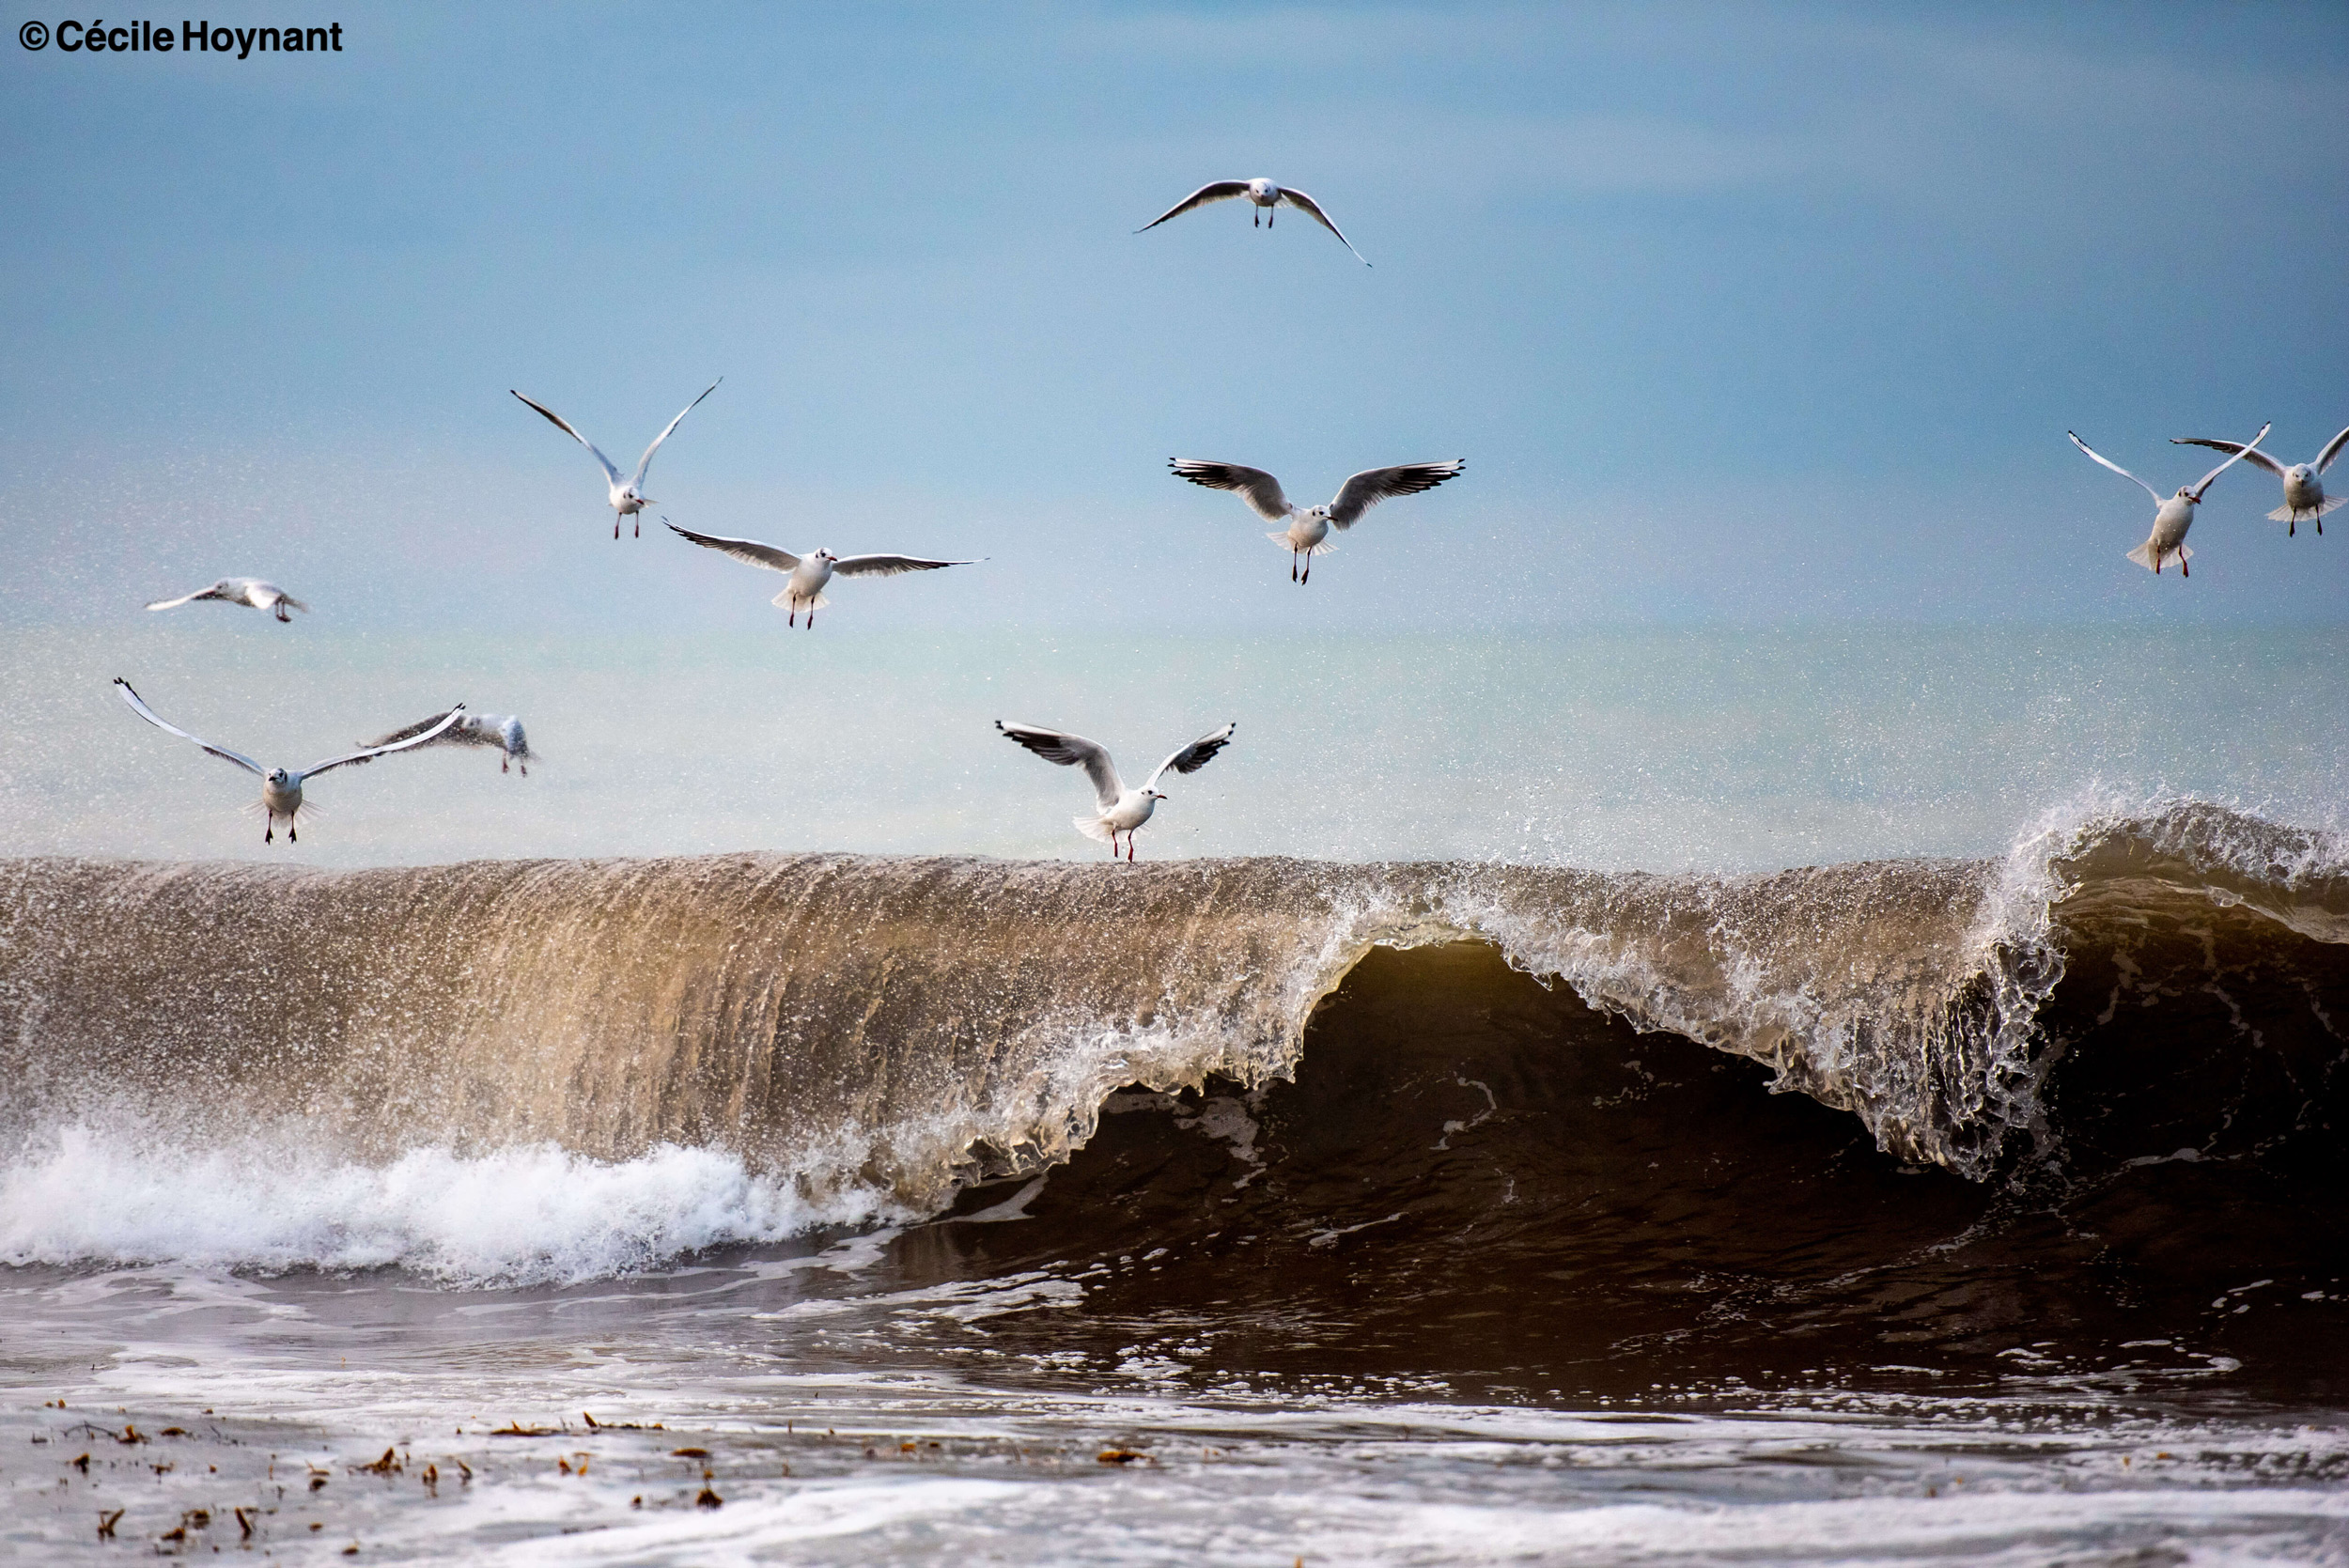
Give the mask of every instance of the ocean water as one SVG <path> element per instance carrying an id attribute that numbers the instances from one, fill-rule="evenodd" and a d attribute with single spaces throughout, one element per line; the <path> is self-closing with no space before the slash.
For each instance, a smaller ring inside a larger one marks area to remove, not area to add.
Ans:
<path id="1" fill-rule="evenodd" d="M 2337 1561 L 2348 1556 L 2349 891 L 2340 630 L 1827 627 L 1377 639 L 818 631 L 680 644 L 568 636 L 392 638 L 226 612 L 97 633 L 8 630 L 10 707 L 0 727 L 0 1442 L 4 1549 L 26 1561 L 219 1549 L 319 1560 L 1291 1562 Z M 478 752 L 402 756 L 321 779 L 297 845 L 263 846 L 246 775 L 137 722 L 107 687 L 115 674 L 196 734 L 294 766 L 457 701 L 524 716 L 542 761 L 524 780 Z M 992 733 L 998 716 L 1093 734 L 1134 771 L 1229 719 L 1235 745 L 1171 794 L 1127 866 L 1069 830 L 1085 790 Z"/>

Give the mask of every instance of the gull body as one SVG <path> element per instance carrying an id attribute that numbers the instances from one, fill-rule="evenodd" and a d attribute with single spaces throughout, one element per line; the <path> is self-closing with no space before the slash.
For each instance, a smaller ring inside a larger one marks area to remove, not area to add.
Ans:
<path id="1" fill-rule="evenodd" d="M 1292 552 L 1292 582 L 1309 582 L 1312 559 L 1335 548 L 1325 542 L 1331 528 L 1347 530 L 1373 505 L 1387 498 L 1423 492 L 1458 475 L 1466 467 L 1463 459 L 1416 463 L 1363 471 L 1349 477 L 1328 505 L 1299 508 L 1288 502 L 1279 481 L 1267 471 L 1216 460 L 1169 459 L 1174 475 L 1205 488 L 1237 492 L 1259 517 L 1285 525 L 1267 536 Z"/>
<path id="2" fill-rule="evenodd" d="M 793 624 L 803 610 L 812 630 L 815 611 L 830 602 L 822 590 L 833 577 L 890 576 L 980 563 L 976 561 L 934 560 L 890 554 L 875 554 L 842 557 L 820 548 L 801 556 L 755 540 L 708 536 L 670 524 L 671 531 L 691 542 L 718 551 L 749 565 L 787 574 L 786 585 L 770 602 L 788 611 Z"/>
<path id="3" fill-rule="evenodd" d="M 273 583 L 254 577 L 222 578 L 207 587 L 177 598 L 146 604 L 148 611 L 164 611 L 198 601 L 214 600 L 271 611 L 281 623 L 289 622 L 288 609 L 307 612 L 308 607 Z"/>
<path id="4" fill-rule="evenodd" d="M 262 779 L 262 808 L 265 817 L 265 845 L 273 841 L 274 823 L 281 817 L 288 822 L 289 842 L 298 842 L 297 816 L 303 804 L 303 788 L 308 780 L 341 766 L 367 763 L 379 756 L 426 744 L 460 721 L 466 712 L 462 703 L 431 721 L 415 735 L 390 744 L 378 744 L 298 769 L 264 768 L 251 758 L 192 735 L 159 718 L 142 700 L 125 678 L 117 677 L 113 682 L 121 697 L 141 718 L 159 728 L 198 745 L 203 751 L 243 768 Z"/>
<path id="5" fill-rule="evenodd" d="M 2284 505 L 2267 514 L 2270 520 L 2288 521 L 2288 536 L 2296 536 L 2296 521 L 2311 520 L 2321 536 L 2323 516 L 2349 502 L 2349 497 L 2327 497 L 2321 477 L 2349 442 L 2349 428 L 2344 428 L 2328 442 L 2313 462 L 2285 465 L 2266 453 L 2246 450 L 2241 443 L 2206 438 L 2173 438 L 2173 443 L 2199 445 L 2240 456 L 2282 480 Z"/>
<path id="6" fill-rule="evenodd" d="M 1305 212 L 1339 239 L 1357 258 L 1365 260 L 1315 200 L 1300 191 L 1283 187 L 1268 178 L 1210 181 L 1136 232 L 1145 232 L 1185 212 L 1224 199 L 1245 198 L 1252 205 L 1252 227 L 1259 221 L 1268 230 L 1280 205 L 1286 204 Z"/>
<path id="7" fill-rule="evenodd" d="M 2127 558 L 2158 574 L 2165 560 L 2172 555 L 2178 560 L 2182 576 L 2190 576 L 2190 551 L 2184 543 L 2198 506 L 2211 484 L 2221 473 L 2253 450 L 2273 425 L 2263 425 L 2259 434 L 2192 485 L 2182 486 L 2172 496 L 2164 497 L 2142 479 L 2092 449 L 2076 433 L 2066 431 L 2073 443 L 2094 461 L 2139 485 L 2157 504 L 2152 531 L 2145 543 L 2127 552 Z"/>
<path id="8" fill-rule="evenodd" d="M 1061 766 L 1082 766 L 1096 792 L 1096 812 L 1072 818 L 1072 826 L 1087 837 L 1110 844 L 1112 860 L 1118 857 L 1117 835 L 1126 835 L 1126 859 L 1135 859 L 1133 832 L 1151 818 L 1158 801 L 1169 799 L 1156 787 L 1167 770 L 1188 775 L 1205 766 L 1230 741 L 1237 725 L 1231 722 L 1171 753 L 1139 788 L 1125 785 L 1105 748 L 1082 737 L 1026 724 L 996 721 L 998 731 L 1040 757 Z"/>
<path id="9" fill-rule="evenodd" d="M 540 759 L 529 747 L 523 724 L 517 716 L 466 713 L 454 725 L 442 725 L 443 716 L 434 716 L 361 744 L 367 747 L 384 747 L 421 736 L 420 746 L 443 746 L 495 747 L 501 751 L 501 773 L 517 767 L 526 779 L 529 763 Z"/>
<path id="10" fill-rule="evenodd" d="M 641 510 L 655 502 L 641 489 L 655 453 L 688 413 L 722 383 L 722 377 L 677 415 L 646 450 L 633 474 L 625 478 L 610 458 L 571 425 L 550 409 L 510 388 L 511 394 L 581 443 L 591 454 L 607 477 L 609 504 L 615 512 L 614 539 L 618 539 L 621 519 L 636 518 L 635 532 L 641 537 Z"/>

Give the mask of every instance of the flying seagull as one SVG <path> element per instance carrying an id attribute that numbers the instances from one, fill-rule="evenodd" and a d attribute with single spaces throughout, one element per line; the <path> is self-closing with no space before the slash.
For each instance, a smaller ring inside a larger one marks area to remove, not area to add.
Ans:
<path id="1" fill-rule="evenodd" d="M 443 716 L 433 716 L 361 744 L 372 748 L 389 747 L 424 735 L 421 745 L 489 746 L 502 750 L 501 773 L 517 765 L 526 779 L 528 763 L 540 759 L 529 747 L 521 721 L 514 716 L 466 713 L 455 725 L 443 725 Z"/>
<path id="2" fill-rule="evenodd" d="M 821 590 L 832 577 L 883 577 L 972 564 L 979 562 L 933 560 L 893 554 L 876 554 L 841 557 L 820 548 L 803 557 L 758 541 L 705 535 L 668 524 L 672 531 L 692 543 L 721 551 L 746 564 L 789 574 L 786 585 L 770 602 L 790 612 L 793 625 L 803 608 L 808 616 L 807 627 L 812 629 L 815 611 L 830 602 Z"/>
<path id="3" fill-rule="evenodd" d="M 465 706 L 459 703 L 421 733 L 393 744 L 379 745 L 314 764 L 304 769 L 265 768 L 247 756 L 204 740 L 165 722 L 147 706 L 125 678 L 117 677 L 113 683 L 126 703 L 144 720 L 169 733 L 191 741 L 208 753 L 241 766 L 262 779 L 262 807 L 266 818 L 264 844 L 273 842 L 274 821 L 282 816 L 288 822 L 288 842 L 298 842 L 295 818 L 303 806 L 304 784 L 320 773 L 350 764 L 366 763 L 379 756 L 428 743 L 464 716 Z"/>
<path id="4" fill-rule="evenodd" d="M 1225 199 L 1244 197 L 1252 204 L 1252 227 L 1260 217 L 1264 226 L 1269 229 L 1279 205 L 1285 203 L 1305 212 L 1339 239 L 1357 258 L 1365 260 L 1312 197 L 1301 191 L 1282 187 L 1269 179 L 1258 178 L 1245 180 L 1219 180 L 1205 185 L 1135 233 L 1145 232 L 1187 211 Z"/>
<path id="5" fill-rule="evenodd" d="M 2076 433 L 2066 431 L 2074 444 L 2095 462 L 2139 484 L 2155 499 L 2157 508 L 2151 534 L 2145 543 L 2127 552 L 2127 558 L 2158 574 L 2165 558 L 2174 555 L 2180 563 L 2182 576 L 2190 575 L 2188 564 L 2192 552 L 2183 542 L 2193 521 L 2195 510 L 2210 485 L 2219 474 L 2252 450 L 2273 426 L 2271 421 L 2259 434 L 2195 483 L 2179 489 L 2173 496 L 2165 498 L 2136 475 L 2090 448 Z"/>
<path id="6" fill-rule="evenodd" d="M 2173 444 L 2197 444 L 2239 456 L 2282 479 L 2285 505 L 2268 513 L 2269 520 L 2288 521 L 2288 536 L 2295 535 L 2297 520 L 2312 520 L 2321 536 L 2323 516 L 2349 502 L 2349 496 L 2327 497 L 2320 478 L 2349 442 L 2349 428 L 2345 428 L 2330 441 L 2313 462 L 2285 466 L 2265 453 L 2248 450 L 2237 442 L 2203 438 L 2173 438 Z"/>
<path id="7" fill-rule="evenodd" d="M 222 578 L 207 587 L 177 598 L 147 604 L 148 611 L 163 611 L 203 600 L 216 600 L 272 611 L 279 622 L 289 622 L 288 609 L 307 611 L 309 606 L 294 598 L 275 584 L 255 578 Z"/>
<path id="8" fill-rule="evenodd" d="M 1126 858 L 1134 860 L 1133 832 L 1151 818 L 1157 801 L 1169 799 L 1155 787 L 1169 768 L 1187 776 L 1204 767 L 1231 740 L 1237 723 L 1229 723 L 1170 754 L 1138 789 L 1124 785 L 1107 751 L 1097 742 L 1071 734 L 997 720 L 998 731 L 1046 760 L 1064 766 L 1082 766 L 1096 791 L 1096 814 L 1072 818 L 1073 827 L 1087 837 L 1110 843 L 1112 860 L 1118 855 L 1117 834 L 1126 834 Z"/>
<path id="9" fill-rule="evenodd" d="M 618 539 L 621 518 L 636 518 L 635 532 L 641 537 L 641 509 L 654 501 L 640 490 L 655 454 L 686 415 L 722 383 L 722 377 L 683 410 L 646 448 L 632 477 L 624 478 L 615 465 L 577 429 L 552 411 L 510 388 L 513 396 L 585 446 L 604 472 L 609 486 L 609 504 L 615 511 L 614 538 Z"/>
<path id="10" fill-rule="evenodd" d="M 1211 460 L 1169 459 L 1174 475 L 1205 488 L 1238 492 L 1250 507 L 1265 520 L 1287 525 L 1267 536 L 1292 551 L 1292 582 L 1308 582 L 1313 555 L 1329 552 L 1335 548 L 1324 542 L 1332 524 L 1341 531 L 1349 529 L 1373 505 L 1386 498 L 1423 492 L 1459 474 L 1466 465 L 1462 459 L 1417 463 L 1362 471 L 1346 479 L 1330 505 L 1299 508 L 1289 504 L 1276 476 L 1260 469 Z"/>

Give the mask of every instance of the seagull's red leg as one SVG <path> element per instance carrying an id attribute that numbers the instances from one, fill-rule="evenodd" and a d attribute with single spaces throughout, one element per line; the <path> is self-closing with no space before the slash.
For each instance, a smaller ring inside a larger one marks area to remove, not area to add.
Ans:
<path id="1" fill-rule="evenodd" d="M 2180 551 L 2180 558 L 2182 578 L 2190 577 L 2190 567 L 2182 550 Z"/>
<path id="2" fill-rule="evenodd" d="M 510 764 L 510 757 L 502 756 L 501 763 L 501 772 L 504 774 L 509 771 Z"/>

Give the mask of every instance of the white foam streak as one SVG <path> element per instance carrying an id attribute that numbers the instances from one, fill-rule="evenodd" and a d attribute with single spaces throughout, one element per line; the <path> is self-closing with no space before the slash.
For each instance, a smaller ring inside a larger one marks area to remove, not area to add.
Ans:
<path id="1" fill-rule="evenodd" d="M 663 1144 L 634 1159 L 604 1163 L 537 1142 L 469 1157 L 436 1148 L 417 1149 L 381 1165 L 332 1157 L 284 1135 L 251 1134 L 224 1145 L 194 1149 L 150 1126 L 78 1124 L 59 1128 L 0 1167 L 0 1262 L 136 1265 L 166 1261 L 215 1267 L 365 1269 L 395 1265 L 446 1282 L 561 1283 L 635 1271 L 698 1249 L 730 1243 L 774 1241 L 828 1223 L 856 1223 L 879 1217 L 879 1203 L 841 1199 L 812 1205 L 789 1180 L 755 1176 L 731 1153 Z"/>

